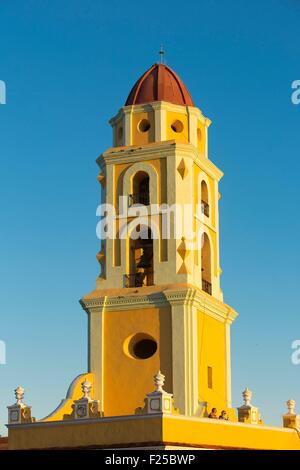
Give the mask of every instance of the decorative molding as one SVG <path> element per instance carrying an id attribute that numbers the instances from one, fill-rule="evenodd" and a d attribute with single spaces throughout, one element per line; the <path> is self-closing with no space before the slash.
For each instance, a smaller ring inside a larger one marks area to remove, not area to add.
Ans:
<path id="1" fill-rule="evenodd" d="M 100 410 L 100 400 L 93 400 L 90 396 L 93 384 L 86 378 L 81 384 L 83 396 L 78 400 L 74 400 L 72 407 L 73 411 L 70 415 L 65 415 L 64 418 L 65 419 L 75 418 L 75 420 L 82 419 L 86 420 L 91 418 L 95 419 L 103 416 L 103 414 Z"/>
<path id="2" fill-rule="evenodd" d="M 31 406 L 27 406 L 23 401 L 25 389 L 21 386 L 18 386 L 14 391 L 15 393 L 16 403 L 12 405 L 7 407 L 8 411 L 8 423 L 11 425 L 19 425 L 23 423 L 31 423 L 36 420 L 31 415 Z"/>
<path id="3" fill-rule="evenodd" d="M 102 187 L 103 188 L 105 187 L 106 183 L 106 176 L 102 174 L 101 174 L 97 176 L 97 179 L 98 181 Z"/>
<path id="4" fill-rule="evenodd" d="M 164 142 L 160 142 L 137 146 L 111 148 L 98 157 L 97 162 L 101 169 L 105 167 L 105 165 L 113 164 L 132 163 L 137 161 L 136 153 L 138 153 L 139 162 L 150 160 L 165 158 L 169 156 L 178 156 L 178 157 L 191 159 L 195 164 L 209 176 L 218 181 L 223 177 L 223 173 L 212 161 L 207 158 L 203 157 L 195 146 L 189 143 L 184 144 L 176 142 L 175 140 L 169 140 Z"/>
<path id="5" fill-rule="evenodd" d="M 197 288 L 189 287 L 185 289 L 166 289 L 165 291 L 161 285 L 162 290 L 160 291 L 143 295 L 143 294 L 134 293 L 116 297 L 112 296 L 101 296 L 101 291 L 99 288 L 99 297 L 92 299 L 81 299 L 80 302 L 82 306 L 87 313 L 96 313 L 105 306 L 106 311 L 127 310 L 144 308 L 163 307 L 171 305 L 191 305 L 200 310 L 204 308 L 206 314 L 222 322 L 231 324 L 238 315 L 236 311 L 226 304 L 205 293 Z"/>
<path id="6" fill-rule="evenodd" d="M 185 178 L 188 174 L 188 169 L 183 158 L 182 158 L 177 168 L 177 170 L 180 175 L 183 181 Z"/>
<path id="7" fill-rule="evenodd" d="M 295 409 L 295 404 L 296 406 L 295 400 L 289 399 L 286 403 L 288 409 L 287 413 L 283 415 L 283 424 L 284 428 L 289 428 L 296 429 L 299 433 L 300 431 L 300 415 L 296 414 Z M 300 437 L 300 436 L 298 433 L 299 437 Z"/>
<path id="8" fill-rule="evenodd" d="M 145 399 L 145 408 L 141 411 L 142 413 L 153 414 L 161 413 L 166 414 L 172 414 L 174 411 L 173 394 L 166 392 L 163 388 L 165 381 L 165 376 L 159 371 L 154 377 L 154 382 L 156 389 L 152 392 L 148 394 Z"/>
<path id="9" fill-rule="evenodd" d="M 251 404 L 252 393 L 246 386 L 246 388 L 242 393 L 244 404 L 241 406 L 237 408 L 238 412 L 238 421 L 242 423 L 245 423 L 258 425 L 262 425 L 263 423 L 261 419 L 261 415 L 259 409 Z"/>

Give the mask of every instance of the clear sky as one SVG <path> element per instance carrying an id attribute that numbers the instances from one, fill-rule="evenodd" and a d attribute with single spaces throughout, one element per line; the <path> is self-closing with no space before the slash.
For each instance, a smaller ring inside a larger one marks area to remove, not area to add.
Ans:
<path id="1" fill-rule="evenodd" d="M 108 121 L 123 104 L 135 80 L 158 59 L 158 48 L 163 42 L 166 52 L 165 60 L 183 79 L 198 107 L 213 121 L 209 136 L 210 159 L 226 173 L 221 185 L 222 198 L 220 202 L 222 284 L 225 300 L 241 313 L 232 328 L 232 365 L 233 405 L 241 404 L 241 391 L 246 385 L 253 390 L 253 401 L 261 410 L 266 423 L 280 425 L 286 399 L 294 398 L 300 407 L 300 366 L 291 364 L 291 341 L 300 338 L 299 302 L 299 172 L 300 168 L 299 141 L 300 107 L 291 103 L 291 83 L 300 77 L 299 63 L 300 51 L 299 33 L 300 5 L 299 0 L 221 1 L 209 0 L 163 1 L 29 0 L 2 1 L 0 5 L 0 77 L 7 85 L 7 105 L 0 105 L 0 206 L 1 210 L 0 257 L 1 314 L 0 337 L 7 344 L 7 364 L 0 366 L 0 433 L 5 434 L 6 406 L 14 401 L 13 389 L 20 384 L 26 388 L 26 400 L 33 408 L 33 415 L 40 418 L 52 411 L 64 396 L 72 379 L 87 368 L 86 336 L 87 320 L 77 300 L 94 288 L 98 267 L 95 256 L 100 244 L 95 235 L 97 203 L 100 199 L 95 158 L 111 144 L 111 131 Z"/>

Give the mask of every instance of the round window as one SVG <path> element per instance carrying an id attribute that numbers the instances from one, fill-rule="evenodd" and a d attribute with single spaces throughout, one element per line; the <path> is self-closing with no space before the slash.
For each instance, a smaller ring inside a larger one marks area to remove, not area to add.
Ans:
<path id="1" fill-rule="evenodd" d="M 134 344 L 132 350 L 134 356 L 139 359 L 145 359 L 149 358 L 154 355 L 157 349 L 157 343 L 154 341 L 150 339 L 142 339 Z"/>
<path id="2" fill-rule="evenodd" d="M 148 132 L 151 126 L 150 121 L 146 119 L 142 119 L 139 123 L 138 126 L 138 130 L 143 133 L 147 132 L 147 130 Z"/>
<path id="3" fill-rule="evenodd" d="M 151 357 L 156 353 L 157 349 L 157 343 L 154 338 L 148 335 L 141 333 L 139 333 L 130 338 L 127 339 L 124 344 L 124 351 L 130 356 L 136 359 L 147 359 Z"/>
<path id="4" fill-rule="evenodd" d="M 181 133 L 182 132 L 184 128 L 183 123 L 179 120 L 174 121 L 171 125 L 171 128 L 174 132 L 179 133 Z"/>

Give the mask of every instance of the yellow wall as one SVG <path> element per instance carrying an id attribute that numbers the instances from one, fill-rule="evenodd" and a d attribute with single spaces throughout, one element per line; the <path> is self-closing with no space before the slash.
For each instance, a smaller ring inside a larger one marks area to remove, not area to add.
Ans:
<path id="1" fill-rule="evenodd" d="M 70 448 L 79 447 L 121 445 L 130 442 L 137 444 L 149 441 L 159 442 L 162 438 L 162 420 L 158 417 L 152 417 L 149 419 L 126 419 L 111 421 L 101 420 L 89 421 L 87 424 L 84 419 L 79 422 L 65 423 L 57 422 L 57 425 L 48 426 L 36 424 L 37 425 L 25 428 L 21 428 L 17 426 L 9 430 L 9 450 L 21 449 Z"/>
<path id="2" fill-rule="evenodd" d="M 154 142 L 155 131 L 154 114 L 153 112 L 141 112 L 137 113 L 132 113 L 132 145 L 140 145 L 149 143 Z M 150 129 L 146 132 L 141 132 L 138 128 L 140 120 L 141 121 L 145 119 L 150 122 Z"/>
<path id="3" fill-rule="evenodd" d="M 211 250 L 214 255 L 213 257 L 214 261 L 214 265 L 212 267 L 214 277 L 219 275 L 217 265 L 218 267 L 218 243 L 216 229 L 216 214 L 218 210 L 218 207 L 216 207 L 215 198 L 215 184 L 214 179 L 207 175 L 206 174 L 208 182 L 210 213 L 209 225 L 206 223 L 206 219 L 203 220 L 203 224 L 206 226 L 211 238 L 212 242 Z M 195 213 L 197 204 L 201 204 L 201 191 L 200 174 L 201 170 L 196 164 L 193 167 L 194 189 L 194 209 Z M 198 265 L 201 254 L 199 250 L 195 250 L 194 255 L 194 261 L 196 265 Z M 198 231 L 201 224 L 194 219 L 194 229 L 197 234 Z"/>
<path id="4" fill-rule="evenodd" d="M 206 142 L 206 132 L 204 124 L 200 121 L 198 121 L 197 132 L 197 137 L 198 149 L 200 154 L 203 155 L 205 154 Z"/>
<path id="5" fill-rule="evenodd" d="M 165 202 L 166 198 L 166 189 L 164 183 L 166 180 L 166 164 L 165 159 L 158 159 L 156 160 L 149 160 L 145 161 L 145 164 L 148 164 L 154 167 L 157 173 L 158 177 L 158 182 L 157 180 L 158 188 L 158 204 Z M 127 169 L 131 167 L 134 163 L 127 163 L 125 164 L 118 164 L 114 165 L 114 178 L 115 182 L 114 191 L 114 202 L 115 208 L 119 208 L 119 198 L 122 193 L 124 175 Z M 146 167 L 144 171 L 147 171 Z"/>
<path id="6" fill-rule="evenodd" d="M 216 406 L 219 412 L 226 407 L 226 351 L 225 324 L 198 310 L 198 358 L 199 370 L 198 374 L 199 380 L 199 401 L 209 402 L 209 406 Z M 212 376 L 213 384 L 213 389 L 208 388 L 208 366 L 212 367 L 213 372 Z"/>
<path id="7" fill-rule="evenodd" d="M 177 141 L 178 142 L 184 143 L 188 143 L 189 141 L 188 116 L 185 114 L 173 112 L 167 112 L 166 127 L 166 136 L 167 140 L 171 140 L 173 139 Z M 179 133 L 173 131 L 171 127 L 171 125 L 177 120 L 178 120 L 182 122 L 183 126 L 183 131 Z"/>
<path id="8" fill-rule="evenodd" d="M 215 207 L 215 183 L 213 179 L 209 176 L 208 175 L 209 187 L 209 194 L 211 209 L 211 218 L 212 224 L 215 228 L 216 220 L 216 214 L 218 209 L 219 208 Z"/>
<path id="9" fill-rule="evenodd" d="M 173 416 L 165 415 L 161 417 L 146 415 L 128 419 L 124 418 L 111 420 L 91 420 L 87 423 L 83 420 L 77 423 L 72 422 L 61 425 L 61 422 L 54 423 L 50 426 L 46 423 L 23 426 L 14 426 L 9 429 L 9 450 L 32 449 L 91 447 L 108 447 L 115 448 L 121 446 L 134 448 L 138 445 L 166 444 L 183 447 L 184 446 L 197 448 L 226 449 L 254 449 L 277 450 L 300 450 L 300 440 L 296 430 L 236 423 L 228 423 L 217 420 L 191 418 L 187 419 L 182 416 Z"/>
<path id="10" fill-rule="evenodd" d="M 166 387 L 167 391 L 172 391 L 171 346 L 171 317 L 169 308 L 150 308 L 142 310 L 114 311 L 105 313 L 104 324 L 104 415 L 109 416 L 133 414 L 138 407 L 143 407 L 145 395 L 154 389 L 153 377 L 160 369 L 166 376 Z M 150 359 L 135 359 L 126 353 L 126 340 L 137 333 L 144 333 L 155 339 L 158 345 L 157 351 Z"/>
<path id="11" fill-rule="evenodd" d="M 239 423 L 227 423 L 220 420 L 202 419 L 185 420 L 184 417 L 173 417 L 165 416 L 163 420 L 163 437 L 165 442 L 176 443 L 187 443 L 192 446 L 215 449 L 229 449 L 276 450 L 280 449 L 285 450 L 300 449 L 300 440 L 296 430 L 291 430 L 279 428 L 254 425 L 247 425 Z"/>

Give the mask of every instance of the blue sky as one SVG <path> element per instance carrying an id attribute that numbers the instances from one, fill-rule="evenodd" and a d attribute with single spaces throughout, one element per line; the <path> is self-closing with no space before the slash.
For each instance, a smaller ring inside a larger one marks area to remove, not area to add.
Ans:
<path id="1" fill-rule="evenodd" d="M 287 398 L 294 398 L 300 406 L 300 367 L 291 364 L 291 341 L 300 338 L 299 301 L 299 169 L 299 139 L 300 107 L 291 103 L 291 82 L 300 78 L 299 63 L 300 49 L 299 36 L 300 4 L 297 0 L 231 1 L 161 1 L 141 2 L 57 0 L 0 1 L 0 78 L 7 84 L 7 104 L 0 107 L 0 207 L 1 211 L 0 256 L 1 313 L 0 338 L 7 343 L 7 365 L 0 365 L 0 433 L 5 434 L 6 406 L 14 401 L 13 390 L 19 383 L 26 388 L 26 401 L 33 406 L 33 415 L 40 418 L 52 411 L 64 396 L 71 380 L 87 368 L 86 339 L 87 320 L 77 300 L 94 288 L 98 267 L 95 257 L 99 244 L 95 234 L 97 204 L 99 196 L 95 158 L 111 144 L 111 129 L 107 122 L 123 104 L 135 80 L 158 59 L 158 48 L 163 42 L 166 52 L 165 60 L 183 79 L 197 105 L 213 122 L 210 131 L 210 158 L 226 173 L 221 185 L 222 198 L 220 203 L 222 284 L 226 301 L 238 310 L 240 316 L 232 328 L 232 365 L 233 405 L 241 404 L 241 391 L 246 385 L 253 390 L 253 401 L 261 410 L 266 423 L 280 425 Z"/>

